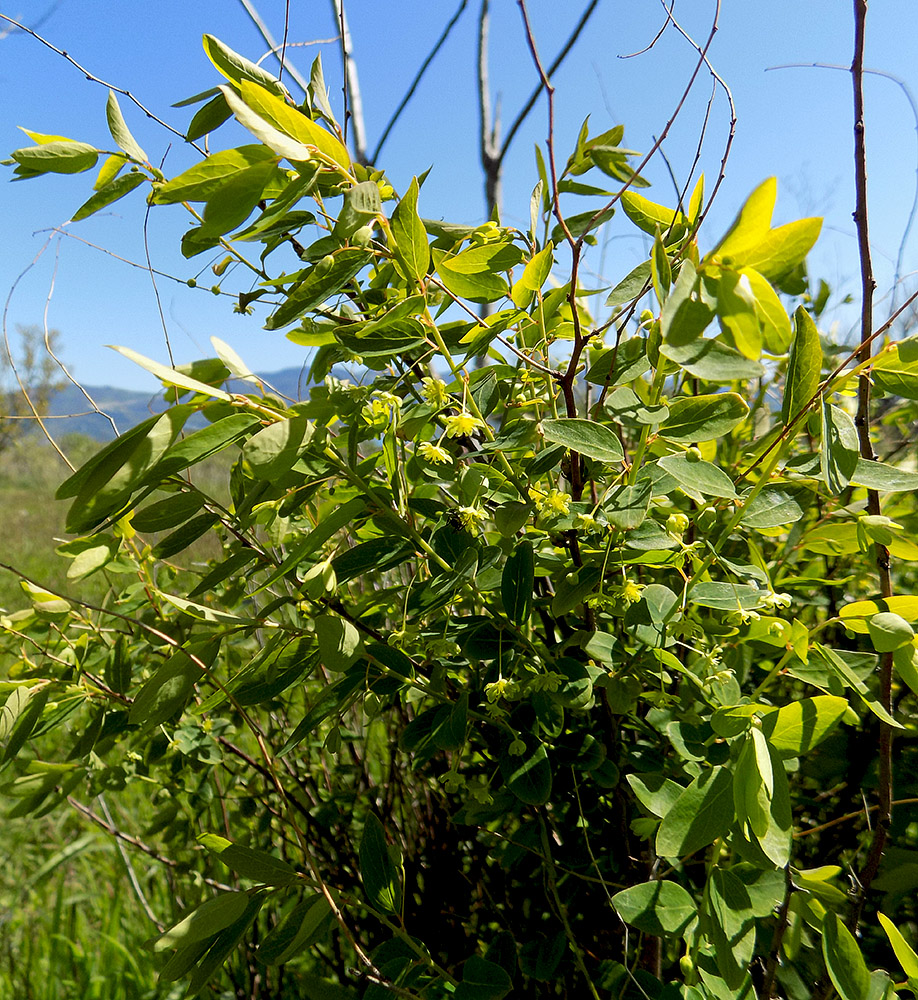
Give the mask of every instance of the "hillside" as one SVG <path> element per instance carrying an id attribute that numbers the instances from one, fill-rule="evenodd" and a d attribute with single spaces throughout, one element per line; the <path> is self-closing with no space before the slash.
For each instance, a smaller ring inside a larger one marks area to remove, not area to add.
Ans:
<path id="1" fill-rule="evenodd" d="M 85 393 L 74 386 L 69 385 L 52 398 L 48 415 L 54 418 L 49 427 L 57 438 L 72 433 L 84 434 L 100 441 L 108 440 L 114 437 L 112 425 L 105 415 L 111 416 L 120 433 L 154 413 L 165 409 L 162 392 L 142 392 L 123 389 L 111 386 L 84 385 Z M 293 399 L 298 399 L 305 394 L 305 370 L 301 368 L 288 368 L 271 373 L 264 373 L 259 376 L 280 393 Z M 241 392 L 252 389 L 240 382 L 231 386 Z"/>

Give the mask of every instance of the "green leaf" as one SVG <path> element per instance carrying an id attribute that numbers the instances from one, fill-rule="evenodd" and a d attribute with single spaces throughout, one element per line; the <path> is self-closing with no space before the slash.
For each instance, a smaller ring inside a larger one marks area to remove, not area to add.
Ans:
<path id="1" fill-rule="evenodd" d="M 206 202 L 218 190 L 231 179 L 251 167 L 263 163 L 275 163 L 276 159 L 271 151 L 260 145 L 246 145 L 213 154 L 164 184 L 155 186 L 151 200 L 156 204 L 169 204 L 185 202 Z"/>
<path id="2" fill-rule="evenodd" d="M 758 313 L 757 302 L 751 281 L 748 274 L 730 269 L 723 269 L 716 284 L 717 306 L 717 315 L 720 320 L 722 328 L 731 335 L 738 350 L 746 357 L 756 361 L 761 355 L 762 350 L 763 332 Z"/>
<path id="3" fill-rule="evenodd" d="M 882 492 L 912 492 L 918 490 L 918 473 L 907 471 L 882 462 L 870 460 L 859 457 L 853 474 L 850 480 L 851 484 Z"/>
<path id="4" fill-rule="evenodd" d="M 83 220 L 105 207 L 119 200 L 147 180 L 144 174 L 139 173 L 129 173 L 116 178 L 97 190 L 73 215 L 71 221 L 76 222 Z"/>
<path id="5" fill-rule="evenodd" d="M 743 357 L 740 353 L 717 340 L 700 338 L 683 345 L 677 345 L 666 343 L 661 344 L 660 351 L 664 356 L 675 362 L 695 377 L 712 382 L 727 382 L 761 377 L 764 372 L 762 365 L 757 361 Z"/>
<path id="6" fill-rule="evenodd" d="M 217 90 L 216 95 L 195 113 L 185 133 L 185 137 L 190 143 L 215 130 L 232 116 L 232 112 L 222 92 Z"/>
<path id="7" fill-rule="evenodd" d="M 333 230 L 333 236 L 342 241 L 349 239 L 361 228 L 373 225 L 382 213 L 382 207 L 379 186 L 373 181 L 364 181 L 353 186 L 345 192 L 342 206 Z"/>
<path id="8" fill-rule="evenodd" d="M 881 653 L 893 651 L 905 645 L 911 645 L 916 633 L 909 623 L 899 615 L 893 612 L 880 612 L 867 619 L 868 632 L 874 649 Z"/>
<path id="9" fill-rule="evenodd" d="M 653 815 L 661 818 L 670 810 L 684 790 L 678 783 L 657 773 L 638 774 L 632 773 L 625 776 L 640 803 Z"/>
<path id="10" fill-rule="evenodd" d="M 464 963 L 461 982 L 457 984 L 453 996 L 457 1000 L 500 1000 L 512 990 L 512 980 L 502 966 L 474 955 Z"/>
<path id="11" fill-rule="evenodd" d="M 761 183 L 748 197 L 727 233 L 717 246 L 711 252 L 710 257 L 730 258 L 740 266 L 746 265 L 749 253 L 766 238 L 771 230 L 771 221 L 777 194 L 777 181 L 774 176 Z"/>
<path id="12" fill-rule="evenodd" d="M 658 230 L 665 238 L 668 244 L 675 243 L 684 237 L 688 229 L 688 221 L 682 213 L 652 202 L 641 195 L 629 190 L 623 193 L 620 200 L 623 211 L 636 227 L 654 237 Z"/>
<path id="13" fill-rule="evenodd" d="M 206 33 L 203 37 L 203 47 L 208 57 L 218 71 L 227 79 L 235 84 L 240 84 L 244 81 L 255 83 L 281 97 L 285 96 L 286 90 L 278 80 L 265 70 L 234 51 L 212 35 Z"/>
<path id="14" fill-rule="evenodd" d="M 418 179 L 414 177 L 408 189 L 393 212 L 391 220 L 391 228 L 395 243 L 395 253 L 407 276 L 418 282 L 426 276 L 430 263 L 430 253 L 426 230 L 417 211 L 417 204 L 419 192 Z"/>
<path id="15" fill-rule="evenodd" d="M 323 894 L 317 892 L 301 900 L 265 937 L 261 943 L 256 954 L 258 961 L 270 965 L 283 965 L 292 958 L 300 954 L 318 938 L 332 914 L 331 907 Z"/>
<path id="16" fill-rule="evenodd" d="M 822 219 L 812 217 L 794 221 L 770 230 L 767 235 L 754 246 L 733 255 L 741 257 L 743 266 L 753 268 L 766 279 L 771 280 L 782 277 L 802 262 L 819 237 L 822 225 Z"/>
<path id="17" fill-rule="evenodd" d="M 370 252 L 355 248 L 345 248 L 333 253 L 331 266 L 326 268 L 320 262 L 308 271 L 304 279 L 290 291 L 285 300 L 269 318 L 265 325 L 267 329 L 276 330 L 298 319 L 302 314 L 315 308 L 339 291 L 366 266 L 371 263 L 373 256 Z"/>
<path id="18" fill-rule="evenodd" d="M 767 350 L 774 354 L 782 354 L 786 352 L 791 340 L 791 324 L 787 312 L 770 283 L 758 271 L 746 266 L 741 273 L 748 282 L 753 296 L 753 308 Z"/>
<path id="19" fill-rule="evenodd" d="M 615 286 L 606 298 L 605 305 L 612 310 L 637 299 L 647 292 L 651 286 L 651 262 L 647 260 L 638 265 Z"/>
<path id="20" fill-rule="evenodd" d="M 820 695 L 815 697 L 794 701 L 774 712 L 768 713 L 762 721 L 762 731 L 769 743 L 782 758 L 796 757 L 806 753 L 825 739 L 847 711 L 849 703 L 843 698 L 826 695 Z"/>
<path id="21" fill-rule="evenodd" d="M 114 91 L 110 88 L 106 108 L 106 116 L 110 132 L 117 145 L 131 158 L 142 163 L 147 163 L 147 155 L 134 138 L 125 121 Z"/>
<path id="22" fill-rule="evenodd" d="M 767 592 L 749 585 L 715 581 L 711 582 L 702 581 L 690 588 L 688 595 L 689 601 L 700 606 L 727 611 L 750 610 L 761 606 Z"/>
<path id="23" fill-rule="evenodd" d="M 217 188 L 208 198 L 204 208 L 202 225 L 194 230 L 197 238 L 202 239 L 221 236 L 244 223 L 263 197 L 264 190 L 276 168 L 274 160 L 264 160 L 236 173 Z"/>
<path id="24" fill-rule="evenodd" d="M 371 906 L 382 911 L 397 914 L 401 912 L 402 894 L 399 870 L 391 856 L 382 824 L 374 813 L 368 813 L 365 822 L 364 831 L 359 850 L 360 873 L 366 895 Z"/>
<path id="25" fill-rule="evenodd" d="M 794 315 L 794 338 L 792 344 L 785 383 L 785 391 L 782 406 L 782 421 L 786 427 L 811 401 L 816 394 L 819 384 L 823 361 L 823 356 L 818 331 L 812 318 L 804 307 L 800 305 Z M 797 432 L 803 431 L 805 425 L 800 421 L 796 427 Z"/>
<path id="26" fill-rule="evenodd" d="M 646 341 L 639 336 L 620 342 L 617 347 L 603 352 L 599 355 L 585 376 L 586 380 L 595 384 L 605 384 L 616 386 L 634 381 L 650 369 L 651 364 L 645 353 Z"/>
<path id="27" fill-rule="evenodd" d="M 501 772 L 508 787 L 518 799 L 529 805 L 544 805 L 550 797 L 552 784 L 552 770 L 544 745 L 540 743 L 533 753 L 527 752 L 519 757 L 503 753 L 500 763 Z"/>
<path id="28" fill-rule="evenodd" d="M 865 961 L 854 937 L 837 915 L 832 912 L 827 912 L 824 919 L 822 948 L 823 954 L 830 977 L 842 1000 L 867 1000 L 870 986 L 870 978 Z"/>
<path id="29" fill-rule="evenodd" d="M 741 523 L 753 529 L 767 529 L 784 526 L 798 521 L 803 515 L 803 508 L 794 496 L 780 487 L 771 487 L 765 486 L 745 508 Z"/>
<path id="30" fill-rule="evenodd" d="M 204 672 L 201 666 L 192 660 L 186 650 L 179 650 L 172 655 L 146 682 L 134 700 L 129 713 L 129 723 L 149 728 L 164 722 L 183 708 Z M 216 654 L 217 644 L 210 644 L 210 654 L 197 648 L 195 659 L 208 665 Z"/>
<path id="31" fill-rule="evenodd" d="M 664 343 L 678 347 L 690 344 L 697 340 L 708 326 L 714 317 L 714 311 L 701 297 L 701 290 L 694 266 L 690 260 L 684 260 L 680 267 L 677 279 L 663 306 L 660 317 L 660 331 Z"/>
<path id="32" fill-rule="evenodd" d="M 848 664 L 832 648 L 813 643 L 812 648 L 818 652 L 844 684 L 856 691 L 872 713 L 883 722 L 895 729 L 905 728 L 896 721 L 884 707 L 877 698 L 872 695 L 863 680 L 859 678 Z"/>
<path id="33" fill-rule="evenodd" d="M 96 148 L 85 143 L 72 141 L 54 141 L 30 147 L 25 147 L 11 152 L 12 159 L 28 170 L 43 173 L 49 172 L 67 174 L 83 172 L 93 168 L 98 160 L 99 152 Z"/>
<path id="34" fill-rule="evenodd" d="M 640 526 L 646 517 L 653 491 L 652 484 L 647 478 L 632 485 L 621 485 L 611 492 L 603 505 L 603 511 L 609 523 L 622 530 L 630 531 Z"/>
<path id="35" fill-rule="evenodd" d="M 734 811 L 732 791 L 733 780 L 730 772 L 726 767 L 718 766 L 703 772 L 684 790 L 670 810 L 664 816 L 656 837 L 656 853 L 664 857 L 674 858 L 693 853 L 711 843 L 727 831 L 734 819 Z"/>
<path id="36" fill-rule="evenodd" d="M 678 883 L 666 880 L 659 880 L 635 885 L 617 893 L 612 898 L 612 904 L 622 920 L 641 931 L 655 936 L 680 935 L 697 913 L 697 908 L 690 894 Z"/>
<path id="37" fill-rule="evenodd" d="M 213 936 L 239 919 L 247 908 L 249 897 L 246 892 L 226 892 L 204 902 L 186 915 L 153 942 L 153 951 L 158 953 L 171 948 L 184 947 Z"/>
<path id="38" fill-rule="evenodd" d="M 128 348 L 114 345 L 106 345 L 137 364 L 154 375 L 166 385 L 172 385 L 226 401 L 231 401 L 232 397 L 221 389 L 211 386 L 185 375 L 173 368 L 163 365 Z"/>
<path id="39" fill-rule="evenodd" d="M 262 480 L 274 480 L 281 476 L 293 466 L 302 450 L 306 447 L 312 435 L 313 425 L 302 415 L 270 424 L 248 439 L 243 447 L 243 456 L 250 466 L 254 475 Z"/>
<path id="40" fill-rule="evenodd" d="M 357 660 L 361 647 L 360 634 L 354 625 L 336 615 L 326 614 L 315 617 L 314 628 L 323 662 L 326 668 L 334 672 L 344 672 Z"/>
<path id="41" fill-rule="evenodd" d="M 822 405 L 823 429 L 820 455 L 822 476 L 830 492 L 839 495 L 849 482 L 856 469 L 859 457 L 859 444 L 857 430 L 851 417 L 839 407 L 830 404 L 824 399 Z"/>
<path id="42" fill-rule="evenodd" d="M 900 347 L 896 345 L 886 350 L 874 361 L 871 376 L 874 384 L 885 392 L 908 399 L 918 400 L 918 359 L 913 358 L 908 360 L 902 357 Z"/>
<path id="43" fill-rule="evenodd" d="M 20 686 L 13 689 L 0 711 L 0 742 L 5 742 L 0 760 L 0 764 L 4 764 L 15 757 L 31 735 L 39 721 L 50 696 L 51 688 L 45 684 L 39 684 L 31 687 Z"/>
<path id="44" fill-rule="evenodd" d="M 350 154 L 339 139 L 312 119 L 256 83 L 244 80 L 239 83 L 239 92 L 243 101 L 256 115 L 280 133 L 307 148 L 307 156 L 293 157 L 300 160 L 307 159 L 314 155 L 341 171 L 349 171 L 351 164 Z M 239 117 L 238 102 L 234 104 L 235 94 L 224 86 L 223 92 L 235 114 Z M 288 156 L 286 151 L 279 155 Z"/>
<path id="45" fill-rule="evenodd" d="M 659 302 L 664 303 L 667 297 L 672 283 L 672 272 L 670 263 L 660 235 L 658 231 L 654 240 L 651 258 L 651 275 L 655 293 Z"/>
<path id="46" fill-rule="evenodd" d="M 662 457 L 657 464 L 673 477 L 679 485 L 690 493 L 734 499 L 737 495 L 732 480 L 718 467 L 697 457 L 690 452 Z"/>
<path id="47" fill-rule="evenodd" d="M 198 840 L 210 853 L 215 855 L 229 868 L 245 878 L 261 883 L 274 886 L 287 886 L 297 881 L 297 873 L 289 864 L 265 852 L 234 844 L 228 840 L 215 834 L 206 833 L 198 836 Z"/>
<path id="48" fill-rule="evenodd" d="M 889 940 L 898 961 L 901 967 L 909 979 L 918 982 L 918 955 L 911 947 L 901 933 L 886 915 L 880 912 L 878 916 L 879 921 Z"/>
<path id="49" fill-rule="evenodd" d="M 499 274 L 482 269 L 469 270 L 455 270 L 451 264 L 459 257 L 452 257 L 435 250 L 434 255 L 435 266 L 444 287 L 458 298 L 464 298 L 474 302 L 489 302 L 496 301 L 506 296 L 509 291 L 507 283 Z M 464 263 L 470 264 L 477 263 L 477 258 Z"/>
<path id="50" fill-rule="evenodd" d="M 669 415 L 659 429 L 660 436 L 666 439 L 687 444 L 717 439 L 724 436 L 745 420 L 749 412 L 748 404 L 738 393 L 715 393 L 706 395 L 680 397 L 670 404 Z"/>
<path id="51" fill-rule="evenodd" d="M 515 624 L 522 626 L 529 620 L 532 612 L 534 573 L 534 552 L 532 544 L 527 538 L 518 543 L 506 562 L 502 574 L 501 593 L 505 611 L 510 620 Z"/>
<path id="52" fill-rule="evenodd" d="M 541 424 L 546 441 L 562 445 L 570 450 L 595 460 L 608 463 L 618 463 L 623 461 L 624 453 L 617 435 L 609 428 L 590 420 L 579 418 L 561 418 L 557 419 L 546 419 Z"/>

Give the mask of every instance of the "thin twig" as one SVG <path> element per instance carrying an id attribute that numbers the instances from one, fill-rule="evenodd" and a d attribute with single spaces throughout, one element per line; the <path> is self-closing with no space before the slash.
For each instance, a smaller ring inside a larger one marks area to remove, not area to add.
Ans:
<path id="1" fill-rule="evenodd" d="M 425 73 L 447 40 L 449 35 L 467 6 L 469 0 L 461 0 L 457 9 L 421 65 L 418 71 L 386 125 L 369 160 L 370 163 L 376 163 L 391 132 L 401 115 L 414 95 Z"/>
<path id="2" fill-rule="evenodd" d="M 916 180 L 912 203 L 898 248 L 892 285 L 890 313 L 895 310 L 896 298 L 903 275 L 902 270 L 907 243 L 918 212 L 918 158 L 916 158 Z M 901 89 L 911 109 L 916 135 L 916 142 L 918 142 L 918 104 L 906 80 L 890 72 L 865 67 L 862 72 L 866 75 L 874 75 L 891 81 Z M 767 67 L 765 72 L 795 68 L 811 68 L 837 70 L 850 73 L 851 66 L 818 62 L 811 63 L 790 63 Z"/>
<path id="3" fill-rule="evenodd" d="M 130 91 L 108 82 L 92 73 L 73 58 L 67 51 L 60 49 L 35 31 L 9 16 L 0 13 L 0 19 L 9 23 L 26 33 L 51 50 L 65 59 L 83 74 L 88 81 L 98 84 L 126 97 L 149 118 L 197 150 L 202 156 L 206 155 L 205 150 L 192 141 L 187 139 L 184 134 L 157 116 L 138 100 Z"/>
<path id="4" fill-rule="evenodd" d="M 306 93 L 308 89 L 308 83 L 296 67 L 286 63 L 285 56 L 287 44 L 287 17 L 285 17 L 285 25 L 284 38 L 282 43 L 277 42 L 251 0 L 238 0 L 269 47 L 271 54 L 277 56 L 280 66 L 279 81 L 282 77 L 285 69 L 300 88 Z"/>
<path id="5" fill-rule="evenodd" d="M 663 23 L 649 44 L 634 52 L 618 55 L 618 58 L 623 60 L 637 57 L 652 50 L 663 35 L 666 29 L 673 20 L 672 14 L 675 4 L 675 0 L 671 0 L 670 6 L 666 11 L 667 16 Z"/>
<path id="6" fill-rule="evenodd" d="M 347 140 L 348 123 L 352 124 L 352 141 L 356 160 L 362 164 L 367 164 L 366 137 L 361 95 L 356 64 L 354 59 L 352 42 L 344 7 L 344 0 L 331 0 L 339 28 L 343 76 L 344 108 L 344 140 Z"/>

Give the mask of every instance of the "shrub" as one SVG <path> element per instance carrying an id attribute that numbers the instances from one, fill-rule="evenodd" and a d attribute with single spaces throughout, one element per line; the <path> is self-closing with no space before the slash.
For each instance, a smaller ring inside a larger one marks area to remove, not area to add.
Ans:
<path id="1" fill-rule="evenodd" d="M 620 127 L 581 136 L 566 162 L 541 157 L 529 230 L 425 221 L 421 178 L 398 196 L 382 170 L 352 161 L 319 86 L 298 109 L 279 82 L 208 36 L 207 51 L 225 79 L 210 105 L 211 127 L 233 114 L 255 141 L 215 152 L 171 180 L 149 166 L 110 96 L 108 115 L 116 144 L 81 217 L 142 186 L 153 206 L 184 203 L 196 220 L 181 242 L 186 257 L 211 252 L 258 275 L 236 308 L 271 303 L 267 325 L 314 352 L 306 401 L 282 399 L 220 340 L 216 357 L 174 370 L 122 349 L 163 381 L 170 406 L 103 448 L 67 480 L 70 579 L 107 574 L 112 597 L 94 606 L 26 584 L 32 605 L 3 619 L 12 656 L 1 727 L 14 815 L 41 815 L 69 801 L 92 819 L 92 796 L 143 788 L 154 811 L 134 844 L 162 863 L 185 911 L 151 941 L 165 983 L 190 977 L 190 995 L 203 991 L 228 959 L 238 990 L 309 997 L 414 996 L 496 1000 L 505 995 L 724 998 L 739 996 L 890 996 L 900 969 L 918 986 L 918 957 L 876 905 L 876 889 L 900 926 L 914 921 L 915 805 L 900 806 L 890 826 L 892 729 L 897 731 L 896 788 L 913 795 L 918 597 L 912 596 L 917 473 L 875 459 L 871 441 L 889 451 L 918 391 L 913 344 L 887 344 L 871 329 L 857 359 L 819 333 L 826 296 L 811 284 L 804 262 L 821 226 L 810 218 L 771 228 L 776 181 L 759 184 L 720 240 L 702 235 L 703 181 L 680 210 L 648 200 Z M 588 312 L 583 255 L 615 208 L 653 241 L 649 259 L 612 281 L 602 322 Z M 19 174 L 91 169 L 101 150 L 58 140 L 13 152 Z M 853 392 L 867 397 L 867 373 L 890 404 L 881 434 L 853 418 Z M 182 565 L 182 552 L 203 535 L 219 540 L 221 554 L 204 565 Z M 219 455 L 224 486 L 196 477 L 196 465 Z M 879 804 L 861 806 L 862 785 Z"/>

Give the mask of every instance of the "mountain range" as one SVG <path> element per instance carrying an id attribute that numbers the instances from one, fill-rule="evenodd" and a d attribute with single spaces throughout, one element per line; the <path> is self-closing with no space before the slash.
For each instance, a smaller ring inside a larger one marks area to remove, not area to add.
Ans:
<path id="1" fill-rule="evenodd" d="M 110 440 L 116 435 L 111 420 L 122 433 L 151 415 L 166 409 L 162 390 L 149 392 L 127 390 L 111 386 L 84 385 L 82 390 L 69 383 L 52 397 L 48 407 L 49 429 L 57 439 L 72 433 L 83 434 L 100 441 Z M 305 368 L 288 368 L 279 371 L 258 375 L 264 382 L 279 393 L 292 399 L 299 399 L 306 391 Z M 249 383 L 230 381 L 230 391 L 252 392 L 253 388 Z"/>

